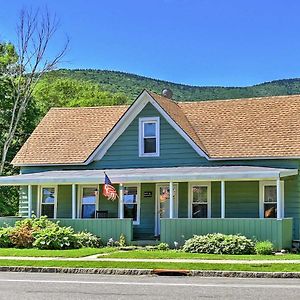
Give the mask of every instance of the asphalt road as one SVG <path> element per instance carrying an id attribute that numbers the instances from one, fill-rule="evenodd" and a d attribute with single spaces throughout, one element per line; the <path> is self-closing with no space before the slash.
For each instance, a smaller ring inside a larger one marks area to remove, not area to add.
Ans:
<path id="1" fill-rule="evenodd" d="M 117 276 L 111 275 L 107 276 L 97 275 L 65 274 L 10 273 L 0 273 L 0 299 L 4 299 L 8 300 L 13 299 L 23 300 L 30 299 L 36 299 L 40 300 L 45 299 L 70 299 L 74 300 L 79 299 L 179 299 L 183 300 L 190 299 L 271 299 L 297 299 L 300 292 L 300 279 L 246 279 L 214 278 L 188 277 L 162 277 L 140 276 Z"/>

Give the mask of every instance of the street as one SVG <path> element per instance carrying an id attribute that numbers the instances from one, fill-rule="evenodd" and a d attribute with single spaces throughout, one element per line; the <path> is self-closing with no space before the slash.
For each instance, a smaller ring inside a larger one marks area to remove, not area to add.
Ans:
<path id="1" fill-rule="evenodd" d="M 300 291 L 300 279 L 255 279 L 233 278 L 212 278 L 190 277 L 169 277 L 135 276 L 93 275 L 72 274 L 20 273 L 12 273 L 6 272 L 0 274 L 0 299 L 70 299 L 74 300 L 79 299 L 196 299 L 272 299 L 272 300 L 285 298 L 296 299 Z"/>

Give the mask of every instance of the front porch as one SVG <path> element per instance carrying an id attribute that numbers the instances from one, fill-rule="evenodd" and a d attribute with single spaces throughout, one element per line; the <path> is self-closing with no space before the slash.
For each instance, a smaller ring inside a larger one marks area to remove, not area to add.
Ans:
<path id="1" fill-rule="evenodd" d="M 290 248 L 293 236 L 298 239 L 299 231 L 295 224 L 299 224 L 299 216 L 293 213 L 293 202 L 290 196 L 290 192 L 298 179 L 298 170 L 255 167 L 229 166 L 231 167 L 194 167 L 110 170 L 106 172 L 119 192 L 119 198 L 115 201 L 108 201 L 102 194 L 103 171 L 99 170 L 65 171 L 51 171 L 13 176 L 0 178 L 0 185 L 21 185 L 20 215 L 24 217 L 34 214 L 38 216 L 43 215 L 59 220 L 62 225 L 72 226 L 76 230 L 86 230 L 100 236 L 104 242 L 111 237 L 117 241 L 121 233 L 125 234 L 128 242 L 138 239 L 148 239 L 156 237 L 172 246 L 175 240 L 180 243 L 194 234 L 202 234 L 218 232 L 225 233 L 239 233 L 258 240 L 269 240 L 273 242 L 277 249 Z"/>

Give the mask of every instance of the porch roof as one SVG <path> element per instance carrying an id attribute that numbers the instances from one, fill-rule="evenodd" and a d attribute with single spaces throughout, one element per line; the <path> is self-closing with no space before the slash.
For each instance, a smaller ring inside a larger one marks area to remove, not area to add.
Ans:
<path id="1" fill-rule="evenodd" d="M 80 170 L 50 171 L 10 176 L 0 177 L 0 185 L 16 185 L 57 184 L 96 184 L 103 183 L 104 179 L 104 173 L 105 171 L 113 183 L 154 182 L 167 182 L 172 181 L 176 182 L 191 181 L 209 181 L 232 180 L 272 180 L 298 174 L 298 169 L 287 169 L 246 166 L 222 166 L 218 167 L 181 167 L 159 168 L 122 169 L 92 170 Z"/>

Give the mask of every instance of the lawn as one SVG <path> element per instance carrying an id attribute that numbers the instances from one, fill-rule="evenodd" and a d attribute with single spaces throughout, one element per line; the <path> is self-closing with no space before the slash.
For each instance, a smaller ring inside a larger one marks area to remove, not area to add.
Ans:
<path id="1" fill-rule="evenodd" d="M 217 260 L 300 260 L 300 254 L 271 255 L 229 255 L 211 254 L 189 253 L 173 250 L 165 251 L 153 250 L 149 251 L 145 250 L 135 250 L 131 251 L 121 251 L 113 252 L 100 258 L 119 258 L 142 259 L 194 259 Z"/>
<path id="2" fill-rule="evenodd" d="M 111 248 L 106 247 L 102 248 L 85 248 L 65 250 L 41 250 L 33 248 L 27 249 L 5 248 L 0 248 L 0 256 L 12 256 L 33 257 L 54 257 L 75 258 L 82 257 L 96 254 L 107 253 L 118 250 L 116 249 L 118 248 Z"/>
<path id="3" fill-rule="evenodd" d="M 130 268 L 139 269 L 162 269 L 185 270 L 208 270 L 231 271 L 244 271 L 267 272 L 300 272 L 300 264 L 292 264 L 284 263 L 272 264 L 268 263 L 260 264 L 225 264 L 203 263 L 169 263 L 164 262 L 160 263 L 150 262 L 127 262 L 95 261 L 45 261 L 29 261 L 25 260 L 21 261 L 15 260 L 0 260 L 0 266 L 22 266 L 45 267 L 53 267 L 76 268 L 117 268 L 132 269 Z"/>

